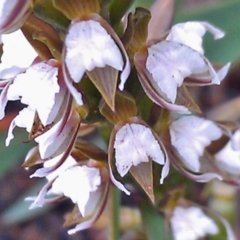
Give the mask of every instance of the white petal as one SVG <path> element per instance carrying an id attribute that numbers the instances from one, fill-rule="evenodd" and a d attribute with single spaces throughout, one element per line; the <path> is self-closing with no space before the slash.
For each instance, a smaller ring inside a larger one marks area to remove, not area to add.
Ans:
<path id="1" fill-rule="evenodd" d="M 232 138 L 234 139 L 234 142 L 230 141 L 216 154 L 215 153 L 215 158 L 218 165 L 222 170 L 228 173 L 236 176 L 240 176 L 240 150 L 235 148 L 236 141 L 238 138 L 238 146 L 240 142 L 239 136 L 240 138 L 240 132 L 239 130 L 235 132 Z"/>
<path id="2" fill-rule="evenodd" d="M 118 171 L 121 176 L 124 176 L 128 172 L 132 165 L 137 166 L 139 163 L 149 161 L 149 158 L 158 163 L 162 165 L 166 162 L 162 151 L 157 141 L 153 135 L 150 129 L 142 125 L 138 124 L 126 124 L 120 128 L 116 134 L 114 145 L 115 150 L 116 166 Z"/>
<path id="3" fill-rule="evenodd" d="M 66 120 L 62 119 L 50 129 L 46 132 L 40 136 L 35 139 L 39 144 L 39 150 L 41 158 L 44 159 L 48 158 L 54 155 L 57 151 L 62 149 L 61 153 L 65 151 L 68 146 L 69 143 L 75 134 L 76 130 L 77 132 L 77 127 L 79 123 L 79 115 L 74 112 L 72 112 L 69 118 L 66 123 L 62 127 L 62 123 Z"/>
<path id="4" fill-rule="evenodd" d="M 57 177 L 63 172 L 67 169 L 73 166 L 77 163 L 73 157 L 69 156 L 60 166 L 56 168 L 56 165 L 57 167 L 59 161 L 60 161 L 63 154 L 60 155 L 50 160 L 45 161 L 43 165 L 45 167 L 37 169 L 31 176 L 30 174 L 30 178 L 37 177 L 45 177 L 50 181 L 54 180 Z"/>
<path id="5" fill-rule="evenodd" d="M 104 28 L 99 24 L 101 23 L 91 20 L 76 22 L 72 24 L 66 37 L 65 43 L 66 47 L 66 53 L 65 62 L 70 74 L 71 78 L 76 82 L 80 81 L 85 71 L 90 71 L 97 67 L 102 68 L 108 65 L 118 70 L 123 70 L 123 60 L 119 49 L 114 41 Z"/>
<path id="6" fill-rule="evenodd" d="M 36 52 L 35 51 L 26 39 L 20 30 L 17 31 L 10 34 L 6 34 L 2 36 L 2 40 L 4 44 L 3 47 L 3 54 L 1 59 L 0 68 L 0 79 L 8 79 L 15 76 L 26 68 L 29 67 L 37 56 Z"/>
<path id="7" fill-rule="evenodd" d="M 213 141 L 221 137 L 222 133 L 221 129 L 212 122 L 203 118 L 195 116 L 184 116 L 175 121 L 171 124 L 170 129 L 171 142 L 174 147 L 182 159 L 185 165 L 191 170 L 197 172 L 200 170 L 200 166 L 199 157 L 203 155 L 205 148 Z"/>
<path id="8" fill-rule="evenodd" d="M 0 119 L 4 118 L 5 116 L 5 108 L 7 104 L 8 100 L 7 98 L 7 94 L 9 87 L 12 82 L 13 81 L 9 81 L 3 89 L 0 96 Z"/>
<path id="9" fill-rule="evenodd" d="M 7 0 L 1 0 L 0 3 L 0 34 L 4 34 L 9 33 L 15 31 L 21 27 L 28 17 L 30 13 L 28 10 L 30 6 L 31 2 L 31 0 L 11 0 L 5 1 Z"/>
<path id="10" fill-rule="evenodd" d="M 15 79 L 12 85 L 10 85 L 7 95 L 9 100 L 16 100 L 21 99 L 21 103 L 29 105 L 33 109 L 37 111 L 40 119 L 44 126 L 45 125 L 50 124 L 49 120 L 49 116 L 55 103 L 55 94 L 59 92 L 60 88 L 58 84 L 58 80 L 57 76 L 58 72 L 58 68 L 50 66 L 43 62 L 41 62 L 32 66 L 28 68 L 26 72 L 18 75 Z"/>
<path id="11" fill-rule="evenodd" d="M 208 71 L 208 66 L 201 55 L 195 51 L 190 48 L 176 42 L 166 41 L 162 41 L 148 48 L 148 55 L 146 65 L 147 70 L 151 73 L 154 81 L 155 82 L 151 82 L 156 85 L 169 100 L 173 103 L 175 102 L 177 93 L 177 87 L 181 86 L 185 77 L 189 76 L 192 74 L 197 74 Z"/>
<path id="12" fill-rule="evenodd" d="M 27 131 L 30 132 L 33 124 L 35 113 L 36 112 L 27 107 L 20 111 L 18 115 L 13 119 L 9 127 L 8 134 L 8 135 L 5 142 L 6 144 L 6 146 L 8 146 L 10 142 L 14 137 L 13 133 L 13 129 L 17 126 L 22 128 L 26 128 Z"/>
<path id="13" fill-rule="evenodd" d="M 180 23 L 173 26 L 170 31 L 168 36 L 167 36 L 166 40 L 168 40 L 180 43 L 185 45 L 197 51 L 202 54 L 203 54 L 202 42 L 202 38 L 204 34 L 208 31 L 213 34 L 215 39 L 221 38 L 225 35 L 224 34 L 221 30 L 206 22 L 188 22 L 184 23 Z"/>
<path id="14" fill-rule="evenodd" d="M 200 238 L 204 237 L 209 234 L 214 235 L 218 233 L 218 228 L 215 222 L 210 218 L 206 215 L 204 213 L 200 208 L 194 207 L 182 208 L 184 207 L 176 207 L 173 212 L 173 216 L 170 219 L 174 237 L 175 240 L 196 240 Z"/>
<path id="15" fill-rule="evenodd" d="M 64 172 L 60 173 L 58 177 L 53 183 L 51 191 L 56 194 L 63 194 L 68 197 L 71 198 L 72 201 L 78 205 L 79 209 L 83 216 L 85 216 L 85 208 L 87 203 L 89 199 L 90 193 L 96 191 L 98 187 L 101 183 L 101 179 L 99 169 L 95 168 L 90 168 L 86 166 L 75 166 L 65 170 Z"/>

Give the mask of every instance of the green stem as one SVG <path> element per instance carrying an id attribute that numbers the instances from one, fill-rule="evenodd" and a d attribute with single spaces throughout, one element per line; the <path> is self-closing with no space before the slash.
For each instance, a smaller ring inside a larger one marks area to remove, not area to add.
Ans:
<path id="1" fill-rule="evenodd" d="M 108 240 L 119 240 L 120 235 L 119 228 L 119 216 L 120 202 L 121 196 L 120 192 L 116 187 L 112 186 L 110 186 L 109 196 L 108 205 L 108 213 L 109 217 L 108 230 Z"/>

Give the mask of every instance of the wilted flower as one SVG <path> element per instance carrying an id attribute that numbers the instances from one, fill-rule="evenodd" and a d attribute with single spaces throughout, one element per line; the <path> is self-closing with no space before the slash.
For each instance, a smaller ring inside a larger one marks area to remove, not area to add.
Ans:
<path id="1" fill-rule="evenodd" d="M 173 210 L 173 214 L 170 220 L 171 225 L 174 237 L 174 240 L 196 240 L 200 238 L 204 237 L 208 235 L 216 235 L 218 232 L 218 228 L 215 222 L 210 218 L 199 208 L 194 206 L 185 208 L 183 207 L 178 206 Z"/>
<path id="2" fill-rule="evenodd" d="M 219 70 L 215 70 L 213 66 L 203 55 L 202 42 L 202 38 L 206 31 L 208 31 L 214 35 L 215 39 L 223 37 L 224 33 L 213 26 L 205 22 L 188 22 L 186 23 L 176 24 L 162 41 L 152 43 L 149 47 L 142 49 L 135 57 L 135 64 L 138 70 L 142 86 L 152 101 L 161 106 L 170 110 L 181 112 L 188 112 L 188 109 L 184 106 L 178 105 L 177 99 L 178 89 L 183 83 L 193 85 L 202 85 L 219 84 L 226 75 L 230 65 L 228 64 Z"/>
<path id="3" fill-rule="evenodd" d="M 222 134 L 221 129 L 213 122 L 209 120 L 195 116 L 184 116 L 172 122 L 170 128 L 171 144 L 173 145 L 174 149 L 186 167 L 195 172 L 199 172 L 201 167 L 200 157 L 203 156 L 206 147 L 211 144 L 211 142 L 220 138 Z"/>

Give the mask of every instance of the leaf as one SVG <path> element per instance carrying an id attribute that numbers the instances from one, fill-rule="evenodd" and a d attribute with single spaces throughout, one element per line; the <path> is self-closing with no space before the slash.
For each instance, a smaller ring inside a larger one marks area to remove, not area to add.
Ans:
<path id="1" fill-rule="evenodd" d="M 135 0 L 115 0 L 111 1 L 109 8 L 111 24 L 114 26 L 116 24 L 121 20 L 126 13 L 127 11 L 132 5 L 134 1 Z"/>
<path id="2" fill-rule="evenodd" d="M 165 235 L 165 223 L 163 218 L 157 211 L 149 202 L 145 202 L 141 201 L 140 204 L 140 208 L 142 216 L 143 222 L 145 229 L 145 231 L 148 237 L 148 240 L 165 240 L 167 239 Z"/>
<path id="3" fill-rule="evenodd" d="M 23 139 L 27 139 L 27 132 L 23 129 L 21 129 L 17 128 L 14 133 L 15 136 L 11 143 L 11 144 L 9 148 L 5 147 L 5 143 L 6 133 L 1 131 L 0 138 L 0 142 L 1 162 L 0 173 L 0 177 L 10 170 L 13 166 L 17 164 L 21 165 L 20 161 L 23 161 L 24 158 L 27 153 L 27 151 L 33 146 L 32 142 L 31 144 L 22 143 Z"/>
<path id="4" fill-rule="evenodd" d="M 70 23 L 70 21 L 59 11 L 53 6 L 52 1 L 48 0 L 36 0 L 35 3 L 33 11 L 38 17 L 49 23 L 58 29 L 62 30 L 62 31 L 66 30 L 66 29 Z"/>
<path id="5" fill-rule="evenodd" d="M 44 184 L 44 181 L 40 181 L 34 185 L 27 191 L 12 205 L 3 212 L 0 217 L 0 221 L 5 224 L 16 224 L 21 222 L 26 221 L 45 213 L 54 205 L 45 205 L 45 206 L 41 208 L 37 208 L 29 210 L 30 202 L 26 201 L 25 200 L 26 197 L 33 196 L 37 195 L 38 192 Z"/>

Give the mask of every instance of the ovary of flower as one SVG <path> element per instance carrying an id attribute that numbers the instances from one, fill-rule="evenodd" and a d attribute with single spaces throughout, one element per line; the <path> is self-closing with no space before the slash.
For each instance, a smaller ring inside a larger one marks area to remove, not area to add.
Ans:
<path id="1" fill-rule="evenodd" d="M 170 220 L 172 229 L 173 230 L 174 240 L 197 240 L 200 238 L 204 237 L 209 234 L 210 235 L 214 235 L 218 233 L 218 228 L 214 221 L 206 215 L 205 214 L 200 208 L 196 207 L 190 207 L 186 208 L 180 207 L 179 206 L 174 209 L 173 214 Z"/>
<path id="2" fill-rule="evenodd" d="M 116 134 L 114 146 L 115 150 L 115 154 L 116 164 L 117 170 L 122 177 L 127 173 L 132 166 L 136 166 L 142 162 L 146 162 L 150 159 L 164 166 L 165 160 L 164 155 L 157 141 L 153 135 L 150 129 L 140 124 L 136 124 L 132 123 L 133 124 L 126 124 L 120 128 Z"/>
<path id="3" fill-rule="evenodd" d="M 206 22 L 197 22 L 193 21 L 193 22 L 180 23 L 173 26 L 170 31 L 166 39 L 167 40 L 177 42 L 185 45 L 188 46 L 193 49 L 202 54 L 204 53 L 204 51 L 202 47 L 202 38 L 206 32 L 207 31 L 214 35 L 214 39 L 218 39 L 223 37 L 224 36 L 224 32 L 210 24 Z"/>
<path id="4" fill-rule="evenodd" d="M 103 28 L 99 22 L 92 20 L 82 21 L 74 23 L 70 28 L 65 41 L 66 49 L 66 53 L 65 62 L 67 66 L 69 73 L 71 77 L 75 82 L 79 82 L 86 71 L 92 71 L 95 67 L 102 68 L 107 65 L 120 71 L 123 69 L 123 61 L 121 53 L 118 47 L 114 41 L 104 28 Z"/>
<path id="5" fill-rule="evenodd" d="M 232 137 L 233 139 L 233 141 L 230 140 L 220 151 L 215 154 L 215 156 L 214 156 L 219 167 L 220 168 L 224 171 L 230 174 L 232 174 L 236 176 L 240 176 L 240 149 L 235 149 L 237 148 L 233 145 L 235 144 L 236 146 L 236 142 L 240 143 L 240 130 L 237 130 Z"/>
<path id="6" fill-rule="evenodd" d="M 211 121 L 206 119 L 195 116 L 185 116 L 176 120 L 170 125 L 170 129 L 171 143 L 177 152 L 184 164 L 191 170 L 195 172 L 199 172 L 200 168 L 200 164 L 199 157 L 203 155 L 205 149 L 212 141 L 216 140 L 221 137 L 222 133 L 221 129 L 217 126 Z"/>
<path id="7" fill-rule="evenodd" d="M 43 62 L 34 65 L 28 68 L 26 72 L 20 74 L 15 78 L 13 82 L 9 87 L 7 94 L 7 100 L 21 100 L 22 103 L 28 105 L 32 109 L 37 111 L 41 121 L 44 126 L 51 123 L 53 119 L 49 119 L 50 114 L 53 107 L 55 103 L 55 96 L 60 90 L 58 83 L 58 77 L 57 79 L 58 72 L 58 68 L 49 65 Z"/>
<path id="8" fill-rule="evenodd" d="M 91 193 L 96 191 L 101 183 L 101 179 L 99 169 L 95 168 L 91 168 L 86 166 L 73 166 L 60 173 L 52 185 L 51 192 L 57 194 L 62 194 L 70 198 L 73 202 L 77 204 L 80 211 L 83 216 L 85 216 L 85 208 L 88 202 Z"/>

